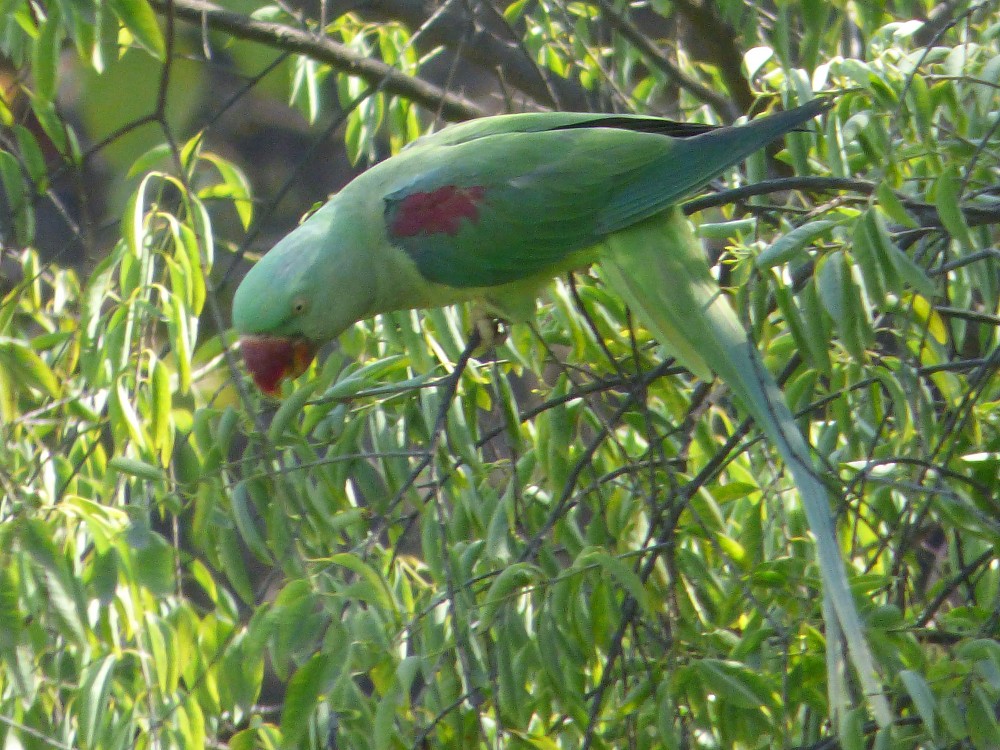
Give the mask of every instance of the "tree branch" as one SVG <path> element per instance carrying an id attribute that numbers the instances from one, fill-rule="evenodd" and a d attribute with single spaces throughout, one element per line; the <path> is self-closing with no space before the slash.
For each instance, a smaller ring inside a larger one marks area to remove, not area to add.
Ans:
<path id="1" fill-rule="evenodd" d="M 817 192 L 840 190 L 853 191 L 869 196 L 876 188 L 875 183 L 860 179 L 812 176 L 779 178 L 725 190 L 689 201 L 682 206 L 682 211 L 687 215 L 709 208 L 736 203 L 752 197 L 791 190 L 799 190 Z"/>
<path id="2" fill-rule="evenodd" d="M 407 75 L 381 61 L 357 55 L 344 45 L 328 38 L 283 24 L 255 20 L 248 16 L 225 10 L 205 0 L 174 0 L 172 4 L 175 16 L 184 21 L 222 31 L 241 39 L 256 41 L 270 47 L 307 56 L 312 59 L 328 64 L 340 71 L 363 79 L 373 85 L 380 86 L 452 121 L 471 119 L 489 114 L 482 108 L 464 97 L 449 92 L 424 80 Z M 170 4 L 165 0 L 150 0 L 157 13 L 166 14 Z"/>
<path id="3" fill-rule="evenodd" d="M 713 2 L 706 1 L 699 3 L 689 0 L 674 0 L 674 8 L 690 21 L 692 30 L 702 41 L 701 50 L 711 57 L 737 105 L 741 111 L 748 111 L 756 98 L 743 74 L 742 59 L 742 51 L 736 43 L 736 31 L 721 18 Z"/>
<path id="4" fill-rule="evenodd" d="M 596 0 L 602 12 L 614 30 L 620 34 L 640 51 L 649 63 L 656 67 L 682 88 L 690 92 L 693 96 L 710 105 L 725 122 L 731 123 L 743 113 L 731 100 L 686 74 L 663 53 L 632 21 L 618 13 L 607 0 Z"/>
<path id="5" fill-rule="evenodd" d="M 492 7 L 485 3 L 485 12 L 474 13 L 465 2 L 453 2 L 445 5 L 427 0 L 364 0 L 353 5 L 353 9 L 367 18 L 400 21 L 412 29 L 423 28 L 423 38 L 432 45 L 442 45 L 456 52 L 461 58 L 487 71 L 499 73 L 505 82 L 541 105 L 562 110 L 590 111 L 591 107 L 587 91 L 575 80 L 560 77 L 542 69 L 524 48 L 519 36 Z"/>
<path id="6" fill-rule="evenodd" d="M 708 208 L 732 204 L 754 197 L 783 191 L 798 190 L 811 192 L 850 191 L 867 196 L 873 194 L 878 187 L 877 183 L 865 179 L 816 176 L 797 176 L 769 180 L 722 191 L 697 198 L 682 205 L 683 214 L 689 215 Z M 927 229 L 935 229 L 943 226 L 936 207 L 931 204 L 901 196 L 901 201 L 905 207 L 919 222 L 921 228 L 903 231 L 925 234 Z M 959 206 L 969 227 L 1000 224 L 1000 208 L 968 205 Z M 993 255 L 992 251 L 986 255 Z"/>

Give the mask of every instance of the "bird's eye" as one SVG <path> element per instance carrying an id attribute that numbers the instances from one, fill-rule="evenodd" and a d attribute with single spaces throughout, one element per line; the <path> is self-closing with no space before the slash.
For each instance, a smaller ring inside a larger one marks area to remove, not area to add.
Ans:
<path id="1" fill-rule="evenodd" d="M 304 312 L 306 308 L 306 301 L 302 298 L 298 298 L 293 301 L 292 310 L 293 314 L 298 315 Z"/>

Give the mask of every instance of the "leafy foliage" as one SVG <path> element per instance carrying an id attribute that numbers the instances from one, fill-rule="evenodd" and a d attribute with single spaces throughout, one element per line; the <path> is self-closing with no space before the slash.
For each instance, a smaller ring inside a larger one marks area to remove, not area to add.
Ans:
<path id="1" fill-rule="evenodd" d="M 282 49 L 281 27 L 321 28 L 360 60 L 376 57 L 441 93 L 495 50 L 489 36 L 472 41 L 449 5 L 422 25 L 400 4 L 383 3 L 384 18 L 307 16 L 286 6 L 232 5 L 260 35 L 216 25 L 204 40 L 186 34 L 184 1 L 7 2 L 1 46 L 12 67 L 32 74 L 5 85 L 0 117 L 4 285 L 0 321 L 0 736 L 9 747 L 741 747 L 812 746 L 837 733 L 842 747 L 989 747 L 999 735 L 1000 651 L 997 642 L 1000 433 L 1000 278 L 997 233 L 999 19 L 992 4 L 957 4 L 918 23 L 923 5 L 807 2 L 767 9 L 734 2 L 653 4 L 634 20 L 625 4 L 516 2 L 503 6 L 503 26 L 521 45 L 501 67 L 511 109 L 576 101 L 600 108 L 679 112 L 717 122 L 750 105 L 791 104 L 836 91 L 835 108 L 770 159 L 761 153 L 688 210 L 719 257 L 719 273 L 824 465 L 853 586 L 899 722 L 876 735 L 863 704 L 828 723 L 827 665 L 817 573 L 802 511 L 780 464 L 725 391 L 675 369 L 592 270 L 555 281 L 534 326 L 517 327 L 490 357 L 467 352 L 468 310 L 452 309 L 389 315 L 359 324 L 276 405 L 245 387 L 225 320 L 229 272 L 278 201 L 278 188 L 257 203 L 225 137 L 222 116 L 239 96 L 284 97 L 311 123 L 343 130 L 346 157 L 365 163 L 435 124 L 435 111 L 388 79 L 344 69 L 314 50 Z M 230 42 L 230 64 L 249 81 L 213 106 L 203 131 L 178 93 L 208 89 L 205 52 Z M 146 86 L 120 122 L 121 82 L 139 69 Z M 657 28 L 679 15 L 691 29 L 669 54 Z M 99 159 L 109 166 L 102 213 L 90 184 Z M 53 214 L 70 231 L 54 244 Z M 714 27 L 714 52 L 695 55 Z M 92 262 L 71 259 L 84 246 Z"/>

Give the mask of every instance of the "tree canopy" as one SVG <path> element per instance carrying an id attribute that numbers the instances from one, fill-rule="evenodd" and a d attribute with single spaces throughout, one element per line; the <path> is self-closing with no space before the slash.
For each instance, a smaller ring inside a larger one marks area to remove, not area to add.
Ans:
<path id="1" fill-rule="evenodd" d="M 0 53 L 0 745 L 9 748 L 815 748 L 994 748 L 1000 735 L 1000 251 L 1000 15 L 995 2 L 651 0 L 297 3 L 229 0 L 2 0 Z M 495 113 L 549 109 L 647 113 L 718 125 L 820 97 L 835 101 L 825 116 L 730 173 L 684 207 L 711 253 L 718 278 L 781 383 L 830 490 L 844 559 L 896 722 L 880 730 L 839 654 L 828 653 L 813 545 L 789 475 L 747 415 L 721 384 L 700 381 L 671 361 L 591 268 L 554 281 L 532 324 L 515 326 L 493 353 L 469 351 L 470 311 L 462 307 L 386 315 L 356 324 L 277 402 L 257 394 L 244 375 L 228 314 L 233 288 L 250 263 L 356 172 L 449 122 Z M 855 704 L 839 713 L 828 705 L 828 680 L 846 680 Z"/>

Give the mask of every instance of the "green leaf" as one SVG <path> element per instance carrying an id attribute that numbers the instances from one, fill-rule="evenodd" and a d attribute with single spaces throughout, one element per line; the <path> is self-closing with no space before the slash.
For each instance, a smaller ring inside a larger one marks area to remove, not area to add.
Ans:
<path id="1" fill-rule="evenodd" d="M 41 99 L 45 101 L 52 101 L 56 95 L 57 85 L 58 61 L 63 29 L 57 3 L 47 5 L 48 17 L 42 25 L 38 34 L 34 41 L 32 52 L 32 72 L 35 85 L 34 92 Z"/>
<path id="2" fill-rule="evenodd" d="M 526 7 L 530 4 L 530 0 L 515 0 L 506 6 L 503 12 L 504 18 L 509 24 L 514 24 L 521 18 L 525 11 Z"/>
<path id="3" fill-rule="evenodd" d="M 152 481 L 159 481 L 165 479 L 165 475 L 163 469 L 138 459 L 134 459 L 126 457 L 117 456 L 110 459 L 108 467 L 122 473 Z"/>
<path id="4" fill-rule="evenodd" d="M 906 209 L 902 202 L 891 187 L 887 181 L 881 181 L 876 189 L 876 194 L 879 206 L 892 220 L 908 228 L 915 228 L 919 227 L 919 223 Z"/>
<path id="5" fill-rule="evenodd" d="M 815 220 L 802 225 L 783 235 L 761 252 L 754 261 L 758 269 L 766 269 L 787 262 L 795 257 L 817 239 L 839 223 L 835 221 L 825 220 Z"/>
<path id="6" fill-rule="evenodd" d="M 855 709 L 844 712 L 840 718 L 837 737 L 843 750 L 865 750 L 866 746 L 864 735 L 864 709 Z"/>
<path id="7" fill-rule="evenodd" d="M 244 229 L 249 228 L 253 215 L 253 204 L 250 185 L 245 175 L 230 162 L 212 153 L 203 153 L 201 158 L 213 164 L 218 171 L 225 187 L 225 192 L 217 193 L 208 193 L 215 197 L 226 197 L 231 199 Z"/>
<path id="8" fill-rule="evenodd" d="M 895 268 L 887 254 L 875 239 L 871 218 L 874 211 L 870 210 L 855 224 L 852 239 L 853 256 L 860 270 L 867 294 L 877 309 L 884 306 L 887 296 L 887 289 L 899 294 L 899 284 L 895 272 Z"/>
<path id="9" fill-rule="evenodd" d="M 961 185 L 958 168 L 955 164 L 947 164 L 937 180 L 934 187 L 936 209 L 943 225 L 950 235 L 960 242 L 967 249 L 972 249 L 974 245 L 970 231 L 961 208 L 961 197 L 959 193 Z"/>
<path id="10" fill-rule="evenodd" d="M 137 581 L 155 595 L 161 596 L 175 593 L 175 578 L 176 552 L 160 534 L 151 531 L 148 536 L 148 542 L 137 548 L 131 550 L 135 565 L 134 574 Z"/>
<path id="11" fill-rule="evenodd" d="M 164 466 L 168 465 L 172 456 L 173 440 L 172 407 L 172 394 L 169 371 L 163 361 L 154 357 L 151 361 L 151 374 L 150 378 L 151 396 L 151 412 L 149 416 L 152 429 L 152 445 L 157 451 Z"/>
<path id="12" fill-rule="evenodd" d="M 47 189 L 49 185 L 48 171 L 45 158 L 34 134 L 26 128 L 20 125 L 14 125 L 14 131 L 20 152 L 21 158 L 31 180 L 36 193 L 43 194 Z"/>
<path id="13" fill-rule="evenodd" d="M 480 623 L 481 628 L 488 628 L 492 626 L 499 612 L 509 608 L 515 591 L 530 585 L 541 577 L 541 571 L 531 564 L 524 562 L 519 562 L 507 566 L 496 578 L 491 585 L 486 596 Z"/>
<path id="14" fill-rule="evenodd" d="M 904 669 L 900 671 L 899 675 L 920 716 L 931 735 L 936 734 L 936 714 L 935 707 L 936 703 L 934 695 L 923 676 L 916 672 Z"/>
<path id="15" fill-rule="evenodd" d="M 914 318 L 923 325 L 926 330 L 938 344 L 945 344 L 948 340 L 948 333 L 947 326 L 941 315 L 935 310 L 930 302 L 919 294 L 911 294 L 904 297 L 901 301 L 901 305 L 908 309 Z"/>
<path id="16" fill-rule="evenodd" d="M 403 695 L 400 689 L 394 685 L 379 701 L 375 713 L 372 736 L 373 747 L 377 750 L 387 750 L 392 747 L 395 733 L 395 721 L 398 710 L 403 700 Z"/>
<path id="17" fill-rule="evenodd" d="M 358 556 L 350 553 L 338 553 L 325 558 L 325 561 L 337 565 L 344 567 L 360 575 L 370 586 L 371 591 L 375 596 L 370 603 L 376 603 L 382 607 L 385 614 L 393 613 L 396 609 L 391 592 L 387 586 L 385 579 L 369 566 L 362 561 Z"/>
<path id="18" fill-rule="evenodd" d="M 7 210 L 16 215 L 21 210 L 24 203 L 24 178 L 20 164 L 13 154 L 5 150 L 0 150 L 0 177 L 8 205 Z"/>
<path id="19" fill-rule="evenodd" d="M 78 644 L 87 643 L 83 599 L 77 579 L 71 576 L 66 564 L 65 558 L 61 556 L 49 536 L 48 529 L 42 522 L 31 521 L 23 524 L 23 533 L 20 538 L 32 561 L 42 570 L 45 594 L 63 633 Z"/>
<path id="20" fill-rule="evenodd" d="M 865 359 L 866 337 L 864 333 L 867 321 L 867 316 L 857 288 L 854 283 L 850 267 L 843 252 L 838 250 L 822 258 L 817 268 L 817 289 L 824 306 L 832 318 L 840 336 L 841 341 L 850 354 L 859 362 Z"/>
<path id="21" fill-rule="evenodd" d="M 108 655 L 84 668 L 81 673 L 79 690 L 80 694 L 79 715 L 80 739 L 83 748 L 95 748 L 103 745 L 98 739 L 97 733 L 106 715 L 108 698 L 111 686 L 111 673 L 118 660 L 114 655 Z"/>
<path id="22" fill-rule="evenodd" d="M 146 0 L 107 0 L 112 7 L 124 26 L 128 29 L 139 44 L 157 59 L 164 59 L 166 50 L 165 42 L 155 13 Z"/>
<path id="23" fill-rule="evenodd" d="M 794 299 L 790 288 L 780 281 L 776 281 L 773 286 L 776 301 L 784 319 L 801 352 L 806 355 L 811 366 L 826 374 L 830 373 L 831 364 L 829 354 L 828 341 L 815 335 L 809 330 L 805 318 Z"/>
<path id="24" fill-rule="evenodd" d="M 20 390 L 29 389 L 38 390 L 53 398 L 58 398 L 61 390 L 58 379 L 46 363 L 30 348 L 23 342 L 12 339 L 0 339 L 0 370 L 4 370 L 9 378 L 16 384 Z"/>
<path id="25" fill-rule="evenodd" d="M 24 626 L 24 614 L 21 610 L 19 603 L 19 594 L 17 584 L 12 571 L 5 568 L 0 568 L 0 646 L 13 644 L 17 642 L 20 633 Z"/>
<path id="26" fill-rule="evenodd" d="M 319 698 L 325 687 L 326 676 L 331 666 L 329 654 L 320 652 L 311 656 L 309 660 L 294 673 L 288 684 L 284 699 L 281 718 L 282 748 L 299 748 L 301 739 L 305 736 L 309 729 L 311 717 L 317 705 Z"/>
<path id="27" fill-rule="evenodd" d="M 987 695 L 981 686 L 975 685 L 967 702 L 967 716 L 969 736 L 972 741 L 972 746 L 976 748 L 994 748 L 998 737 L 1000 737 L 1000 725 L 995 717 L 995 701 Z"/>
<path id="28" fill-rule="evenodd" d="M 510 734 L 530 747 L 539 750 L 561 750 L 561 745 L 549 737 L 543 735 L 524 732 L 509 728 L 505 728 L 507 734 Z"/>
<path id="29" fill-rule="evenodd" d="M 237 595 L 249 606 L 256 606 L 254 590 L 243 559 L 242 552 L 235 533 L 232 529 L 224 529 L 217 535 L 217 552 L 222 570 L 228 579 Z"/>
<path id="30" fill-rule="evenodd" d="M 867 211 L 862 220 L 868 236 L 878 254 L 888 285 L 898 296 L 902 291 L 893 282 L 897 279 L 914 288 L 927 298 L 935 296 L 936 291 L 933 283 L 922 268 L 913 261 L 893 240 L 877 211 Z"/>
<path id="31" fill-rule="evenodd" d="M 277 444 L 281 442 L 293 419 L 297 417 L 309 400 L 317 384 L 317 380 L 310 380 L 292 392 L 290 396 L 283 401 L 274 416 L 268 431 L 268 438 L 272 443 Z"/>
<path id="32" fill-rule="evenodd" d="M 934 284 L 924 269 L 911 259 L 909 255 L 890 242 L 888 246 L 888 251 L 896 272 L 903 282 L 914 289 L 926 298 L 933 298 L 938 295 Z"/>
<path id="33" fill-rule="evenodd" d="M 79 145 L 76 140 L 72 126 L 59 113 L 54 102 L 41 99 L 28 92 L 32 111 L 42 128 L 45 134 L 62 155 L 78 164 L 80 156 Z"/>
<path id="34" fill-rule="evenodd" d="M 763 46 L 759 46 L 748 49 L 743 56 L 743 64 L 746 70 L 746 79 L 752 81 L 757 74 L 770 59 L 774 56 L 774 52 L 771 47 Z"/>
<path id="35" fill-rule="evenodd" d="M 257 480 L 240 481 L 233 489 L 231 496 L 231 503 L 234 520 L 241 536 L 253 553 L 265 564 L 273 564 L 273 558 L 266 542 L 259 531 L 255 516 L 257 515 L 256 507 L 250 497 L 248 482 Z"/>
<path id="36" fill-rule="evenodd" d="M 777 705 L 777 696 L 761 675 L 751 670 L 741 663 L 712 659 L 702 659 L 695 662 L 694 666 L 708 690 L 714 692 L 718 698 L 741 708 L 754 709 L 772 708 Z"/>
<path id="37" fill-rule="evenodd" d="M 290 103 L 297 107 L 307 119 L 309 123 L 315 123 L 321 108 L 319 82 L 319 64 L 314 60 L 304 55 L 296 57 L 293 63 L 293 79 L 290 97 Z M 350 135 L 353 129 L 358 133 L 361 126 L 361 119 L 356 109 L 348 119 L 346 132 L 347 136 L 348 153 L 352 163 L 356 163 L 360 155 L 357 142 L 352 142 Z"/>
<path id="38" fill-rule="evenodd" d="M 580 555 L 574 563 L 578 568 L 596 564 L 617 581 L 620 586 L 635 600 L 647 617 L 656 617 L 656 611 L 652 604 L 649 594 L 637 573 L 621 559 L 611 555 L 603 549 L 591 549 Z"/>
<path id="39" fill-rule="evenodd" d="M 153 170 L 155 167 L 163 165 L 170 157 L 172 151 L 169 143 L 160 143 L 151 148 L 132 162 L 127 173 L 128 178 L 137 177 Z"/>
<path id="40" fill-rule="evenodd" d="M 167 321 L 177 365 L 178 382 L 178 390 L 182 395 L 190 392 L 192 384 L 192 372 L 191 368 L 193 347 L 194 343 L 191 339 L 188 319 L 188 312 L 180 295 L 172 294 L 167 311 Z"/>

